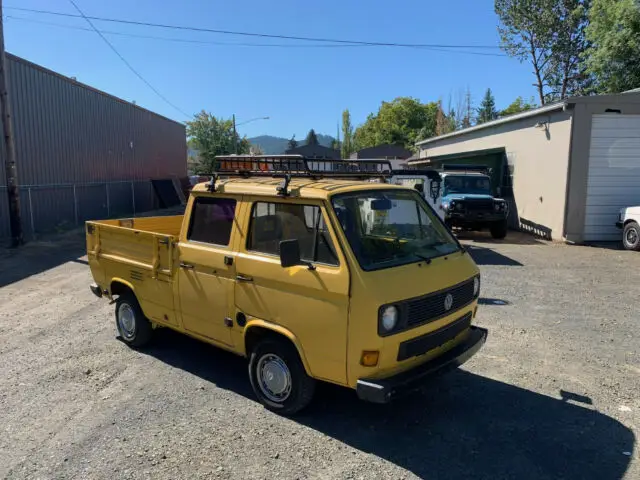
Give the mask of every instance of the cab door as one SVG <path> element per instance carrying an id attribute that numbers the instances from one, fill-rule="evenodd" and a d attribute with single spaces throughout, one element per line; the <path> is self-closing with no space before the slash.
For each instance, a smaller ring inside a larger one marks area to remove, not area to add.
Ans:
<path id="1" fill-rule="evenodd" d="M 235 257 L 232 247 L 237 231 L 235 217 L 240 204 L 238 197 L 219 195 L 199 195 L 191 199 L 190 217 L 188 221 L 188 226 L 178 246 L 179 250 L 178 287 L 183 328 L 189 332 L 205 337 L 223 346 L 232 346 L 231 319 L 233 314 L 235 278 L 236 274 Z"/>
<path id="2" fill-rule="evenodd" d="M 346 262 L 327 219 L 325 208 L 322 202 L 302 199 L 270 199 L 244 196 L 245 211 L 249 218 L 249 229 L 238 244 L 235 296 L 237 310 L 245 314 L 249 319 L 260 319 L 286 328 L 296 337 L 313 376 L 346 385 L 346 364 L 349 294 L 349 274 Z M 311 270 L 306 265 L 284 268 L 280 265 L 279 241 L 296 238 L 299 242 L 302 260 L 311 262 L 316 269 Z"/>

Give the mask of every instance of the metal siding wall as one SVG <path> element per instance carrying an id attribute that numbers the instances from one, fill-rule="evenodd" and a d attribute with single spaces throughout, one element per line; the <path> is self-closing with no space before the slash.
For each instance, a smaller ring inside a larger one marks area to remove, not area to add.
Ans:
<path id="1" fill-rule="evenodd" d="M 158 207 L 149 179 L 156 178 L 182 177 L 187 175 L 185 126 L 78 83 L 8 54 L 7 66 L 13 117 L 23 222 L 26 236 L 32 235 L 31 212 L 36 232 L 51 231 L 89 219 L 131 214 L 141 212 Z M 4 170 L 0 168 L 0 237 L 9 236 L 9 228 Z M 108 207 L 105 182 L 109 182 L 109 202 Z M 33 208 L 30 212 L 28 194 L 30 188 Z"/>

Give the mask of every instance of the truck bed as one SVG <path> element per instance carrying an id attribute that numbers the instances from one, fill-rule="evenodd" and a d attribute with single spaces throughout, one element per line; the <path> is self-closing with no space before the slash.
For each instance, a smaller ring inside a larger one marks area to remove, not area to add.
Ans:
<path id="1" fill-rule="evenodd" d="M 87 251 L 89 264 L 95 280 L 103 291 L 111 292 L 111 288 L 114 282 L 126 285 L 134 291 L 147 317 L 158 322 L 175 323 L 172 283 L 175 266 L 176 244 L 179 238 L 183 216 L 174 216 L 135 218 L 86 222 Z"/>
<path id="2" fill-rule="evenodd" d="M 157 278 L 159 272 L 170 276 L 173 268 L 173 245 L 177 242 L 182 224 L 183 215 L 177 216 L 136 218 L 87 222 L 87 251 L 91 267 L 94 273 L 104 274 L 105 280 L 110 276 L 110 265 L 108 261 L 125 264 L 151 272 L 153 278 Z"/>

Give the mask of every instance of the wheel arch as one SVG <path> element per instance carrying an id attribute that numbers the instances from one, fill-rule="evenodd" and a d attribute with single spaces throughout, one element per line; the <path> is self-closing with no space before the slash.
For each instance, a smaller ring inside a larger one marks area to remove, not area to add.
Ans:
<path id="1" fill-rule="evenodd" d="M 137 298 L 136 292 L 134 286 L 129 282 L 123 279 L 115 277 L 111 279 L 109 286 L 109 298 L 112 299 L 114 295 L 121 295 L 125 293 L 130 292 Z"/>
<path id="2" fill-rule="evenodd" d="M 244 330 L 244 355 L 249 356 L 252 349 L 260 341 L 268 337 L 284 339 L 293 345 L 298 353 L 307 375 L 312 376 L 310 368 L 299 340 L 292 332 L 282 326 L 273 324 L 259 319 L 253 319 L 248 322 Z"/>

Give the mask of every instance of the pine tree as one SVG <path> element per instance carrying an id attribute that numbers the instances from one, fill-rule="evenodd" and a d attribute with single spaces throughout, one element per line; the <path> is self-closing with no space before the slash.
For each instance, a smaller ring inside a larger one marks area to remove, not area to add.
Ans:
<path id="1" fill-rule="evenodd" d="M 306 140 L 306 145 L 317 145 L 319 144 L 317 136 L 314 130 L 315 129 L 311 129 L 307 135 Z"/>
<path id="2" fill-rule="evenodd" d="M 497 118 L 498 117 L 498 113 L 495 107 L 495 99 L 490 88 L 488 88 L 484 96 L 479 108 L 477 110 L 477 124 L 488 122 Z"/>

